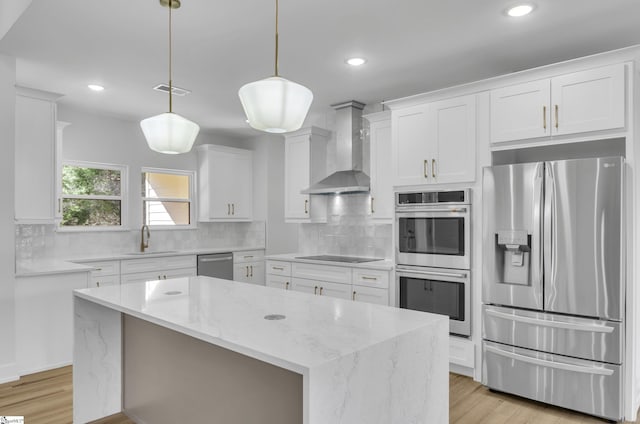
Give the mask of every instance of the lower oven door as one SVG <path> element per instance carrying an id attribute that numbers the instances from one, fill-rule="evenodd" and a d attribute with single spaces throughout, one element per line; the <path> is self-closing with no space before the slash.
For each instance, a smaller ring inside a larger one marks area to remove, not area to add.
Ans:
<path id="1" fill-rule="evenodd" d="M 399 307 L 401 308 L 446 315 L 450 317 L 450 333 L 463 336 L 470 336 L 471 329 L 470 320 L 470 272 L 466 270 L 418 267 L 397 266 L 396 271 L 396 279 L 398 291 Z"/>
<path id="2" fill-rule="evenodd" d="M 620 420 L 622 416 L 622 381 L 621 366 L 593 361 L 588 361 L 495 343 L 483 340 L 483 384 L 492 389 L 498 390 L 612 420 Z"/>

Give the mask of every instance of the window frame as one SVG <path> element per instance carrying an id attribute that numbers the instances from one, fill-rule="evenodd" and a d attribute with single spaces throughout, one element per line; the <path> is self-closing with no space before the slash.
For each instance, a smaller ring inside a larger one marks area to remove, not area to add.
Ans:
<path id="1" fill-rule="evenodd" d="M 56 228 L 58 232 L 85 232 L 108 231 L 129 231 L 129 203 L 128 188 L 129 184 L 128 175 L 129 168 L 127 165 L 75 160 L 63 160 L 58 170 L 57 195 L 58 201 L 56 219 Z M 63 170 L 66 165 L 70 166 L 95 169 L 103 169 L 120 171 L 120 196 L 102 195 L 65 195 L 63 192 Z M 120 200 L 120 226 L 66 226 L 62 225 L 63 213 L 63 204 L 65 198 L 72 199 L 109 200 Z"/>
<path id="2" fill-rule="evenodd" d="M 185 202 L 189 202 L 189 220 L 190 224 L 186 225 L 148 225 L 151 230 L 174 230 L 197 229 L 196 207 L 197 209 L 195 188 L 196 184 L 196 172 L 192 170 L 176 169 L 149 167 L 141 167 L 140 175 L 141 179 L 140 188 L 144 182 L 143 174 L 148 173 L 167 174 L 174 175 L 187 176 L 189 181 L 189 198 L 186 200 L 182 198 L 166 198 L 164 197 L 152 198 L 144 196 L 141 189 L 140 195 L 141 199 L 140 205 L 141 209 L 141 225 L 145 225 L 146 218 L 144 214 L 144 201 L 164 201 Z"/>

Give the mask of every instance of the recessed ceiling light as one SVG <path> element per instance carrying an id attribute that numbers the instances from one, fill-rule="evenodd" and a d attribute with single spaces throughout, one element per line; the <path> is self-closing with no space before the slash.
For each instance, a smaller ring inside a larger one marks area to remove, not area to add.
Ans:
<path id="1" fill-rule="evenodd" d="M 353 57 L 355 58 L 350 58 L 346 60 L 346 63 L 352 66 L 357 67 L 355 66 L 360 66 L 366 63 L 366 59 L 357 57 Z"/>
<path id="2" fill-rule="evenodd" d="M 530 13 L 534 10 L 534 5 L 532 4 L 521 4 L 509 8 L 506 10 L 506 14 L 511 17 L 521 17 L 526 15 Z"/>
<path id="3" fill-rule="evenodd" d="M 89 84 L 88 87 L 90 90 L 95 91 L 103 91 L 104 89 L 104 87 L 100 85 L 93 84 Z"/>

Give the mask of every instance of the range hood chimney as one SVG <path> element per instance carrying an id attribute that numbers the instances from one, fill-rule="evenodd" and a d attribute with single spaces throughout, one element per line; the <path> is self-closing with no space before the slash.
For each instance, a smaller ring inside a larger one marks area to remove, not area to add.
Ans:
<path id="1" fill-rule="evenodd" d="M 361 137 L 362 117 L 362 111 L 365 105 L 354 100 L 332 105 L 336 112 L 336 163 L 337 171 L 301 192 L 305 194 L 324 194 L 370 192 L 370 178 L 363 170 L 363 141 Z"/>

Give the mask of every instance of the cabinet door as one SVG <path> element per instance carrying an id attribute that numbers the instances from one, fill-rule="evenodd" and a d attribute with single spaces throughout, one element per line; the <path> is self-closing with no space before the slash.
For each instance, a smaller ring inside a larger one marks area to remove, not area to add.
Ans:
<path id="1" fill-rule="evenodd" d="M 321 282 L 318 292 L 318 295 L 344 299 L 351 299 L 352 295 L 351 290 L 351 284 L 344 284 L 328 282 Z"/>
<path id="2" fill-rule="evenodd" d="M 469 95 L 432 103 L 429 112 L 429 143 L 431 147 L 432 156 L 430 160 L 431 170 L 431 182 L 442 183 L 473 182 L 475 178 L 476 148 L 476 95 Z"/>
<path id="3" fill-rule="evenodd" d="M 55 186 L 56 177 L 55 172 L 55 132 L 56 106 L 54 102 L 48 100 L 18 95 L 16 99 L 15 124 L 15 217 L 17 221 L 37 223 L 53 223 L 55 218 L 56 191 Z"/>
<path id="4" fill-rule="evenodd" d="M 249 263 L 240 263 L 234 264 L 233 277 L 233 281 L 244 282 L 250 282 L 249 269 Z"/>
<path id="5" fill-rule="evenodd" d="M 231 205 L 231 218 L 236 221 L 241 220 L 251 220 L 253 211 L 253 156 L 251 151 L 235 153 L 232 162 L 233 172 L 227 175 L 226 182 L 230 191 L 229 193 Z"/>
<path id="6" fill-rule="evenodd" d="M 389 305 L 389 291 L 386 289 L 374 288 L 370 287 L 358 286 L 354 285 L 352 288 L 352 292 L 351 296 L 352 300 L 383 305 Z"/>
<path id="7" fill-rule="evenodd" d="M 278 288 L 282 289 L 287 290 L 291 289 L 291 282 L 290 277 L 276 275 L 266 274 L 266 286 L 269 287 Z"/>
<path id="8" fill-rule="evenodd" d="M 550 83 L 549 79 L 545 79 L 497 89 L 491 91 L 491 134 L 490 138 L 492 143 L 533 138 L 551 135 L 550 129 L 552 124 L 550 119 L 551 111 L 549 106 L 550 100 Z"/>
<path id="9" fill-rule="evenodd" d="M 300 135 L 300 136 L 288 137 L 285 142 L 285 219 L 309 219 L 310 208 L 309 201 L 309 195 L 299 193 L 310 186 L 310 135 Z"/>
<path id="10" fill-rule="evenodd" d="M 109 286 L 118 285 L 120 284 L 120 275 L 95 275 L 92 272 L 88 286 L 89 288 L 93 288 Z"/>
<path id="11" fill-rule="evenodd" d="M 307 293 L 317 295 L 322 282 L 317 280 L 313 280 L 297 278 L 293 277 L 291 283 L 291 289 L 295 291 Z"/>
<path id="12" fill-rule="evenodd" d="M 625 124 L 625 73 L 623 64 L 619 64 L 570 74 L 552 78 L 551 83 L 553 122 L 552 133 L 558 135 L 618 128 L 623 128 Z"/>
<path id="13" fill-rule="evenodd" d="M 427 105 L 416 106 L 394 111 L 392 113 L 393 164 L 394 185 L 418 185 L 430 182 L 429 164 L 427 159 L 427 134 L 428 126 Z"/>
<path id="14" fill-rule="evenodd" d="M 232 220 L 232 205 L 234 196 L 233 193 L 236 175 L 236 157 L 234 153 L 214 150 L 216 151 L 209 151 L 209 177 L 208 184 L 209 188 L 208 192 L 209 196 L 209 219 L 220 220 Z"/>
<path id="15" fill-rule="evenodd" d="M 387 120 L 371 122 L 369 130 L 370 138 L 370 171 L 371 183 L 370 214 L 373 219 L 391 222 L 393 218 L 394 206 L 392 179 L 393 174 L 392 169 L 389 165 L 389 159 L 392 155 L 391 130 L 391 123 L 390 119 L 385 119 Z"/>
<path id="16" fill-rule="evenodd" d="M 260 285 L 265 285 L 265 261 L 255 262 L 249 263 L 250 268 L 249 272 L 250 278 L 250 283 Z"/>

